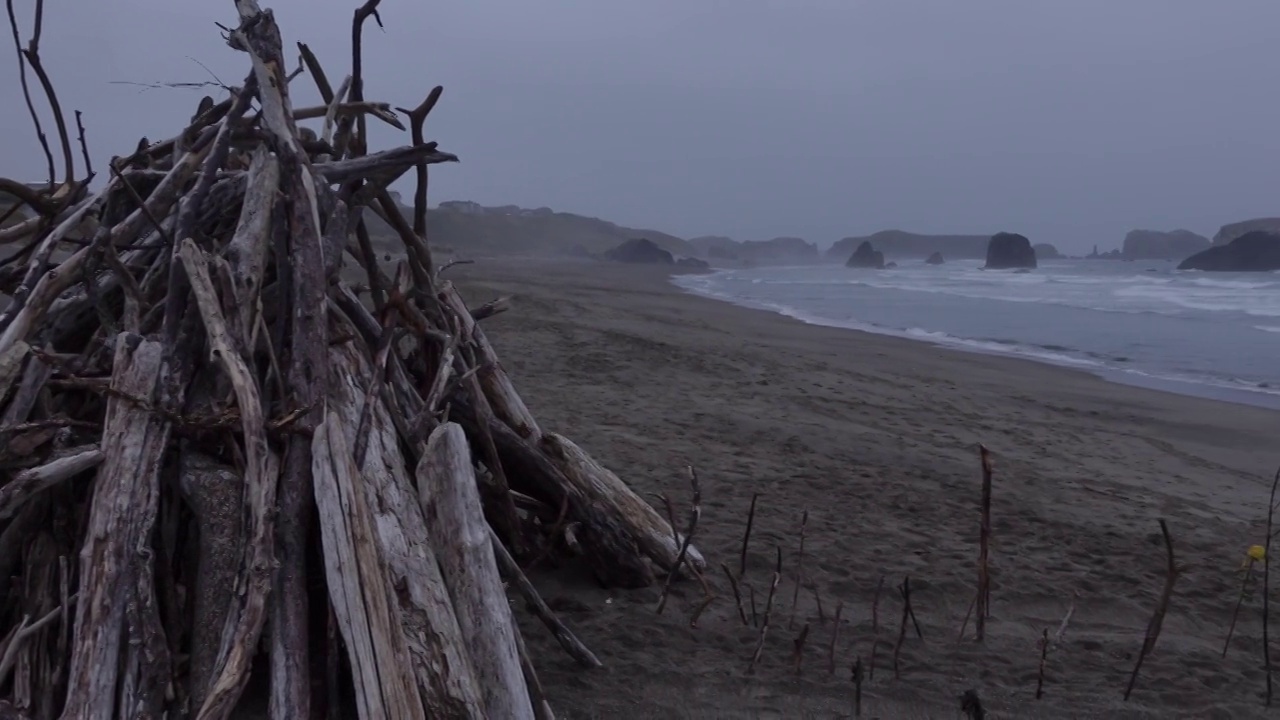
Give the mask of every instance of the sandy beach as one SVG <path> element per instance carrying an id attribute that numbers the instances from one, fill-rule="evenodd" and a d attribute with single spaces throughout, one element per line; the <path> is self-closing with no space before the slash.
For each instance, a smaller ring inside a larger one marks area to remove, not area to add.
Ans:
<path id="1" fill-rule="evenodd" d="M 1148 717 L 1243 718 L 1263 715 L 1260 592 L 1246 601 L 1227 659 L 1221 656 L 1247 546 L 1262 540 L 1270 478 L 1280 460 L 1280 413 L 1118 385 L 1079 372 L 804 323 L 683 293 L 658 269 L 547 261 L 489 260 L 447 271 L 472 305 L 509 293 L 515 308 L 484 323 L 506 367 L 542 425 L 572 438 L 643 494 L 666 493 L 685 523 L 690 492 L 685 467 L 696 466 L 704 497 L 696 543 L 715 570 L 707 575 L 716 597 L 693 629 L 688 619 L 704 597 L 698 582 L 680 581 L 664 614 L 654 613 L 658 591 L 603 591 L 571 564 L 532 574 L 543 594 L 606 664 L 598 671 L 580 672 L 517 602 L 517 612 L 554 708 L 565 718 L 853 717 L 852 662 L 872 662 L 872 603 L 882 576 L 875 675 L 864 682 L 864 717 L 958 717 L 958 694 L 974 688 L 993 717 Z M 991 614 L 985 644 L 956 640 L 976 587 L 981 477 L 977 443 L 994 454 Z M 747 667 L 760 631 L 741 622 L 721 562 L 735 571 L 752 494 L 760 494 L 743 583 L 763 613 L 777 547 L 785 566 L 761 662 L 750 675 Z M 1166 575 L 1158 518 L 1168 521 L 1181 570 L 1161 636 L 1127 704 L 1121 699 Z M 894 680 L 893 651 L 903 612 L 896 588 L 908 575 L 923 640 L 908 630 Z M 1074 605 L 1063 639 L 1048 651 L 1043 700 L 1034 700 L 1041 633 L 1055 634 Z M 834 674 L 828 668 L 836 606 L 842 607 Z M 806 623 L 809 627 L 798 673 L 793 648 Z M 808 516 L 801 566 L 798 526 Z"/>

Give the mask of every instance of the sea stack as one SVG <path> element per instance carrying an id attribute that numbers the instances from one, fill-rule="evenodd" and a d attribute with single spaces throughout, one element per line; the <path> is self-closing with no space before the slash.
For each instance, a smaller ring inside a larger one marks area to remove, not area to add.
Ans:
<path id="1" fill-rule="evenodd" d="M 1039 243 L 1032 246 L 1035 252 L 1035 256 L 1038 261 L 1042 259 L 1062 259 L 1063 256 L 1054 245 L 1046 243 Z"/>
<path id="2" fill-rule="evenodd" d="M 1171 260 L 1180 261 L 1209 248 L 1211 244 L 1210 239 L 1186 230 L 1176 230 L 1169 232 L 1146 230 L 1133 230 L 1126 234 L 1121 251 L 1122 260 Z"/>
<path id="3" fill-rule="evenodd" d="M 945 263 L 943 255 L 939 252 L 935 250 L 925 261 L 925 263 L 931 265 L 941 265 Z"/>
<path id="4" fill-rule="evenodd" d="M 1019 234 L 1002 232 L 993 236 L 989 239 L 985 269 L 1032 269 L 1037 267 L 1036 254 L 1028 238 Z"/>
<path id="5" fill-rule="evenodd" d="M 675 261 L 672 254 L 646 238 L 638 238 L 625 241 L 620 245 L 604 253 L 605 258 L 610 261 L 634 264 L 650 264 L 673 265 Z"/>
<path id="6" fill-rule="evenodd" d="M 1264 231 L 1253 231 L 1238 237 L 1223 245 L 1211 247 L 1186 259 L 1178 266 L 1178 270 L 1195 270 L 1221 272 L 1268 272 L 1280 270 L 1280 234 Z"/>
<path id="7" fill-rule="evenodd" d="M 863 241 L 851 256 L 846 263 L 846 267 L 855 268 L 862 268 L 883 269 L 885 266 L 884 255 L 879 251 L 875 250 L 869 241 Z"/>

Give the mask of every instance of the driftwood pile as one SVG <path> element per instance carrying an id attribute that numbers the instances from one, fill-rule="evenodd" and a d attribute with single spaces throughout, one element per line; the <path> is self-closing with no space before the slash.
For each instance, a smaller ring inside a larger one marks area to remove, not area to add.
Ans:
<path id="1" fill-rule="evenodd" d="M 438 86 L 408 116 L 411 145 L 368 154 L 366 117 L 403 127 L 391 106 L 363 99 L 360 46 L 362 22 L 378 13 L 372 0 L 354 14 L 352 73 L 335 91 L 305 44 L 298 47 L 325 106 L 293 109 L 280 33 L 271 11 L 237 0 L 238 26 L 225 29 L 229 46 L 245 54 L 252 70 L 226 100 L 204 99 L 189 126 L 167 142 L 141 142 L 130 156 L 114 158 L 97 191 L 76 176 L 66 124 L 33 40 L 19 55 L 38 77 L 55 114 L 66 170 L 42 189 L 0 179 L 29 217 L 0 228 L 0 293 L 0 438 L 0 718 L 231 717 L 251 681 L 269 700 L 270 717 L 453 718 L 545 718 L 551 715 L 510 609 L 504 579 L 584 667 L 600 663 L 551 613 L 520 568 L 548 553 L 576 553 L 607 586 L 638 587 L 679 571 L 680 560 L 701 571 L 705 560 L 657 512 L 572 442 L 539 426 L 511 383 L 478 322 L 506 308 L 501 302 L 470 309 L 436 266 L 425 238 L 427 165 L 458 160 L 422 139 L 423 122 L 441 94 Z M 370 213 L 393 227 L 408 259 L 393 270 L 379 266 L 366 223 Z M 413 168 L 418 176 L 413 219 L 403 217 L 387 186 Z"/>

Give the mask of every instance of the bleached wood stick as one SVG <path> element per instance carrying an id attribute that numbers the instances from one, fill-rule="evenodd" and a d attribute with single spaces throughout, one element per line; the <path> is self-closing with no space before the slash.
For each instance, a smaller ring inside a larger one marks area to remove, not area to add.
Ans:
<path id="1" fill-rule="evenodd" d="M 642 551 L 663 569 L 673 571 L 685 536 L 675 531 L 659 513 L 626 485 L 618 476 L 597 462 L 572 441 L 556 433 L 545 433 L 542 447 L 568 480 L 572 490 L 589 504 L 608 508 L 634 536 Z M 689 545 L 685 560 L 700 572 L 705 571 L 706 561 L 696 547 Z"/>
<path id="2" fill-rule="evenodd" d="M 650 586 L 654 581 L 653 574 L 639 549 L 633 534 L 610 507 L 593 505 L 575 487 L 549 455 L 522 438 L 508 425 L 492 417 L 488 430 L 496 445 L 502 462 L 513 482 L 519 482 L 518 490 L 524 490 L 555 507 L 567 506 L 569 518 L 578 523 L 575 534 L 585 551 L 584 558 L 599 581 L 606 586 L 635 588 Z M 449 397 L 455 411 L 453 415 L 465 428 L 473 443 L 479 443 L 481 436 L 467 393 L 455 392 Z"/>
<path id="3" fill-rule="evenodd" d="M 235 604 L 227 619 L 222 648 L 206 700 L 196 720 L 211 720 L 229 715 L 247 682 L 249 665 L 266 618 L 266 598 L 271 582 L 270 568 L 273 562 L 273 512 L 276 504 L 278 477 L 267 442 L 259 389 L 238 348 L 233 345 L 209 274 L 207 256 L 188 238 L 181 241 L 178 255 L 185 269 L 205 327 L 212 357 L 220 363 L 234 389 L 241 418 L 245 459 L 246 542 Z"/>
<path id="4" fill-rule="evenodd" d="M 396 594 L 405 637 L 423 705 L 429 718 L 465 718 L 483 707 L 482 696 L 437 559 L 397 435 L 397 429 L 381 396 L 365 398 L 367 379 L 372 371 L 368 357 L 355 344 L 347 343 L 329 348 L 332 375 L 328 399 L 329 411 L 339 417 L 347 444 L 353 448 L 364 402 L 372 402 L 366 459 L 359 469 L 376 530 L 375 539 L 393 583 L 404 590 Z M 352 331 L 349 326 L 332 317 L 331 335 Z"/>
<path id="5" fill-rule="evenodd" d="M 360 486 L 360 478 L 336 414 L 329 412 L 312 439 L 314 487 L 330 598 L 351 662 L 358 715 L 363 720 L 387 718 L 426 719 L 410 669 L 408 654 L 392 594 L 392 588 L 375 545 L 367 541 L 375 534 L 371 515 Z"/>
<path id="6" fill-rule="evenodd" d="M 489 533 L 483 513 L 467 440 L 461 428 L 453 423 L 444 423 L 432 432 L 417 471 L 419 496 L 433 544 L 440 553 L 441 570 L 448 588 L 482 688 L 489 717 L 516 720 L 534 720 L 534 714 L 519 658 L 515 637 L 516 630 L 491 547 Z"/>
<path id="7" fill-rule="evenodd" d="M 510 379 L 498 360 L 497 354 L 476 322 L 461 296 L 449 281 L 440 285 L 439 298 L 455 314 L 463 339 L 473 341 L 478 351 L 478 363 L 489 366 L 478 376 L 495 415 L 513 429 L 522 437 L 535 444 L 541 439 L 542 431 L 519 395 Z"/>
<path id="8" fill-rule="evenodd" d="M 264 147 L 259 147 L 254 154 L 249 168 L 244 199 L 235 231 L 225 250 L 225 256 L 231 268 L 239 317 L 239 329 L 246 339 L 252 335 L 260 309 L 259 302 L 267 260 L 271 219 L 278 192 L 280 169 L 278 159 Z"/>
<path id="9" fill-rule="evenodd" d="M 138 397 L 149 400 L 154 396 L 162 365 L 163 345 L 124 332 L 116 338 L 112 388 L 120 394 L 109 398 L 105 425 L 113 430 L 103 438 L 103 465 L 96 480 L 85 543 L 80 554 L 80 601 L 76 607 L 67 698 L 62 717 L 111 720 L 120 689 L 119 682 L 125 665 L 125 649 L 141 629 L 125 627 L 126 599 L 140 563 L 152 561 L 135 550 L 146 543 L 143 534 L 153 526 L 158 506 L 160 464 L 169 438 L 170 426 L 144 407 L 123 397 Z M 148 693 L 152 688 L 126 688 L 135 698 Z"/>

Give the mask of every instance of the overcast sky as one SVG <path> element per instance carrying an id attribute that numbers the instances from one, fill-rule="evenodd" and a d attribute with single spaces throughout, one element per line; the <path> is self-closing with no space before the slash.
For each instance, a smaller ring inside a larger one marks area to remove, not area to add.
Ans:
<path id="1" fill-rule="evenodd" d="M 463 160 L 433 172 L 432 198 L 555 208 L 682 235 L 721 234 L 747 240 L 794 234 L 825 245 L 841 237 L 894 228 L 923 232 L 989 233 L 1005 229 L 1071 249 L 1116 246 L 1128 229 L 1184 227 L 1210 236 L 1223 223 L 1280 212 L 1280 61 L 1277 57 L 1278 0 L 648 0 L 639 3 L 598 0 L 384 0 L 385 31 L 366 24 L 366 97 L 413 107 L 434 83 L 446 88 L 427 134 Z M 168 138 L 189 118 L 204 90 L 144 89 L 117 82 L 185 82 L 211 79 L 202 64 L 228 84 L 240 83 L 248 68 L 246 56 L 226 48 L 214 23 L 235 24 L 234 3 L 161 0 L 49 2 L 41 51 L 65 108 L 83 110 L 95 159 L 129 153 L 139 137 Z M 299 40 L 315 49 L 335 86 L 350 69 L 350 21 L 355 1 L 261 0 L 277 12 L 292 63 Z M 0 63 L 0 174 L 39 181 L 45 173 L 11 62 Z M 308 77 L 295 80 L 295 107 L 319 101 Z M 16 0 L 25 41 L 33 0 Z M 373 138 L 377 148 L 401 142 L 391 130 Z"/>

